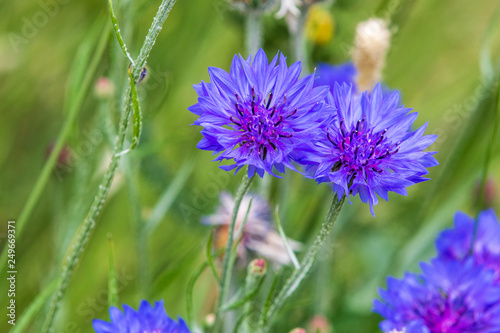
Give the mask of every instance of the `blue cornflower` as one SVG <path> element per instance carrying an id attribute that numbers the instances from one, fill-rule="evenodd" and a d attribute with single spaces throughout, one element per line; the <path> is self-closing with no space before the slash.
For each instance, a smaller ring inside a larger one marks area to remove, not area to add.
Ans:
<path id="1" fill-rule="evenodd" d="M 409 113 L 410 109 L 399 105 L 399 93 L 396 91 L 383 96 L 380 84 L 376 86 L 371 94 L 365 92 L 358 96 L 354 94 L 352 86 L 335 84 L 333 98 L 330 94 L 330 102 L 336 109 L 330 124 L 325 127 L 299 159 L 301 163 L 308 165 L 308 175 L 320 182 L 330 182 L 339 199 L 345 194 L 346 196 L 359 194 L 362 201 L 369 204 L 373 215 L 373 206 L 379 203 L 376 194 L 388 201 L 388 192 L 392 191 L 403 195 L 407 194 L 406 187 L 428 179 L 423 177 L 428 173 L 427 168 L 438 164 L 433 156 L 435 152 L 422 151 L 435 141 L 436 135 L 423 135 L 427 124 L 412 132 L 410 127 L 417 117 L 417 113 Z"/>
<path id="2" fill-rule="evenodd" d="M 472 253 L 474 260 L 477 264 L 481 264 L 493 270 L 497 281 L 500 282 L 500 225 L 493 209 L 489 209 L 478 214 L 478 225 L 477 232 Z M 438 251 L 438 256 L 444 260 L 465 260 L 470 254 L 471 247 L 474 229 L 474 219 L 461 212 L 456 212 L 454 219 L 454 228 L 446 230 L 441 233 L 436 242 L 436 246 Z"/>
<path id="3" fill-rule="evenodd" d="M 313 138 L 313 133 L 323 122 L 332 109 L 325 101 L 328 91 L 326 86 L 313 88 L 314 74 L 299 79 L 301 68 L 300 62 L 295 63 L 288 68 L 285 57 L 279 52 L 269 64 L 265 52 L 260 48 L 252 62 L 250 57 L 246 60 L 235 55 L 229 73 L 219 68 L 209 68 L 210 83 L 202 82 L 194 87 L 198 95 L 198 102 L 187 109 L 200 117 L 193 123 L 203 127 L 202 134 L 204 138 L 198 143 L 197 148 L 220 153 L 215 161 L 234 160 L 234 164 L 221 166 L 223 170 L 239 169 L 248 164 L 248 173 L 250 177 L 256 172 L 262 177 L 265 172 L 273 175 L 273 167 L 282 174 L 286 167 L 295 170 L 292 164 L 292 152 L 303 143 Z"/>
<path id="4" fill-rule="evenodd" d="M 328 85 L 333 93 L 335 83 L 341 85 L 343 84 L 352 85 L 355 92 L 358 90 L 356 85 L 355 78 L 357 74 L 357 70 L 354 64 L 350 62 L 348 62 L 341 64 L 337 65 L 333 65 L 325 63 L 319 63 L 316 69 L 316 76 L 314 86 Z"/>
<path id="5" fill-rule="evenodd" d="M 143 300 L 140 305 L 137 311 L 127 305 L 123 305 L 124 313 L 115 307 L 111 307 L 109 311 L 111 322 L 107 322 L 102 320 L 96 319 L 93 320 L 93 327 L 96 333 L 190 333 L 189 329 L 185 322 L 180 317 L 177 322 L 168 316 L 165 311 L 163 301 L 159 301 L 155 302 L 154 309 L 147 301 Z"/>
<path id="6" fill-rule="evenodd" d="M 475 263 L 470 257 L 465 261 L 433 259 L 430 264 L 426 263 L 421 264 L 423 273 L 419 275 L 406 273 L 403 279 L 387 278 L 387 290 L 378 290 L 383 301 L 374 300 L 374 311 L 386 318 L 381 322 L 380 327 L 384 332 L 425 333 L 500 333 L 500 286 L 495 283 L 493 271 Z"/>

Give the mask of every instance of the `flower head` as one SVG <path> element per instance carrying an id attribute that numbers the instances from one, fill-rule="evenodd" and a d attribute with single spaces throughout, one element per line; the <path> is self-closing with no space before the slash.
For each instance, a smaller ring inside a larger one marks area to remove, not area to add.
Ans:
<path id="1" fill-rule="evenodd" d="M 325 101 L 329 87 L 313 87 L 314 74 L 299 79 L 301 68 L 300 62 L 295 63 L 288 68 L 283 54 L 277 54 L 269 65 L 264 50 L 260 49 L 253 60 L 235 56 L 232 62 L 230 73 L 218 68 L 209 68 L 211 83 L 203 83 L 193 86 L 198 94 L 198 102 L 188 109 L 200 117 L 194 124 L 203 127 L 202 134 L 204 138 L 198 144 L 198 148 L 220 154 L 215 161 L 234 160 L 234 164 L 220 167 L 226 170 L 239 169 L 248 164 L 249 177 L 256 172 L 262 177 L 265 172 L 273 175 L 273 167 L 279 172 L 283 173 L 286 167 L 296 170 L 291 163 L 292 152 L 303 143 L 311 139 L 311 134 L 323 123 L 330 108 Z"/>
<path id="2" fill-rule="evenodd" d="M 478 217 L 478 227 L 472 253 L 475 262 L 485 266 L 493 270 L 497 281 L 500 282 L 500 224 L 492 208 L 480 213 Z M 471 248 L 474 230 L 474 219 L 461 212 L 456 212 L 454 220 L 454 227 L 444 231 L 440 234 L 436 242 L 436 246 L 438 251 L 438 256 L 444 260 L 458 260 L 462 261 L 469 257 Z"/>
<path id="3" fill-rule="evenodd" d="M 418 275 L 407 273 L 403 279 L 387 278 L 387 290 L 378 290 L 383 301 L 375 300 L 374 305 L 374 311 L 386 318 L 380 325 L 383 332 L 425 333 L 494 333 L 500 331 L 500 286 L 495 284 L 493 271 L 477 265 L 470 259 L 463 262 L 457 261 L 444 261 L 440 259 L 434 259 L 430 264 L 424 263 L 420 265 L 424 273 Z"/>
<path id="4" fill-rule="evenodd" d="M 388 192 L 392 191 L 403 195 L 407 194 L 406 187 L 428 179 L 423 177 L 428 173 L 427 168 L 438 164 L 433 156 L 434 152 L 422 151 L 435 141 L 437 135 L 423 135 L 427 124 L 412 132 L 410 127 L 417 117 L 417 113 L 409 113 L 410 109 L 399 105 L 399 92 L 393 92 L 384 97 L 380 85 L 377 85 L 371 95 L 365 92 L 359 96 L 354 95 L 351 86 L 335 84 L 332 103 L 337 110 L 332 121 L 314 141 L 300 159 L 301 163 L 308 164 L 309 175 L 319 182 L 330 182 L 339 197 L 359 194 L 362 201 L 369 204 L 373 215 L 373 206 L 379 202 L 376 194 L 388 201 Z"/>
<path id="5" fill-rule="evenodd" d="M 361 91 L 367 90 L 371 90 L 377 83 L 381 81 L 382 71 L 385 65 L 386 56 L 391 42 L 391 34 L 386 21 L 378 18 L 371 18 L 358 24 L 356 30 L 355 45 L 352 51 L 352 59 L 359 73 L 356 78 L 357 84 Z"/>
<path id="6" fill-rule="evenodd" d="M 93 327 L 96 333 L 188 333 L 190 332 L 185 322 L 180 317 L 177 322 L 170 318 L 165 312 L 163 301 L 156 301 L 153 308 L 147 301 L 143 300 L 140 305 L 137 311 L 127 305 L 123 305 L 124 312 L 115 307 L 111 307 L 109 311 L 111 321 L 109 322 L 97 319 L 93 319 Z"/>
<path id="7" fill-rule="evenodd" d="M 278 233 L 272 229 L 271 220 L 271 211 L 268 203 L 260 197 L 255 195 L 248 194 L 243 197 L 237 217 L 234 230 L 238 230 L 243 222 L 248 210 L 248 216 L 241 237 L 241 241 L 237 249 L 238 256 L 243 262 L 247 262 L 248 252 L 250 250 L 256 252 L 257 254 L 278 264 L 289 265 L 291 261 L 282 239 Z M 220 196 L 220 206 L 215 214 L 205 217 L 202 222 L 209 225 L 217 225 L 214 245 L 218 248 L 224 248 L 227 239 L 231 217 L 234 206 L 234 199 L 228 192 L 222 192 Z M 288 241 L 291 247 L 296 250 L 300 249 L 300 243 L 294 241 L 289 239 Z"/>

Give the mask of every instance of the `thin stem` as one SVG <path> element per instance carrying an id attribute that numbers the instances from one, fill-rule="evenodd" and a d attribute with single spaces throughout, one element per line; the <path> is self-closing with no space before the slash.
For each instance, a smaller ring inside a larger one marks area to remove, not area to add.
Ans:
<path id="1" fill-rule="evenodd" d="M 264 331 L 267 331 L 274 317 L 284 304 L 287 298 L 291 296 L 307 275 L 315 261 L 317 254 L 333 227 L 345 200 L 345 195 L 338 201 L 336 195 L 334 195 L 330 209 L 320 231 L 315 240 L 307 252 L 302 261 L 299 269 L 295 269 L 290 277 L 280 291 L 278 295 L 274 300 L 270 308 L 266 318 L 261 318 L 261 323 L 264 328 Z"/>
<path id="2" fill-rule="evenodd" d="M 73 128 L 76 119 L 91 86 L 96 72 L 109 38 L 110 33 L 103 33 L 96 47 L 96 51 L 88 67 L 88 70 L 82 82 L 79 92 L 69 110 L 68 115 L 62 128 L 55 144 L 23 208 L 16 223 L 16 237 L 19 240 L 26 224 L 38 202 L 49 180 L 52 173 L 58 157 Z M 2 251 L 2 255 L 0 261 L 0 265 L 1 271 L 5 271 L 5 266 L 7 262 L 7 249 L 6 245 Z"/>
<path id="3" fill-rule="evenodd" d="M 99 185 L 97 194 L 87 215 L 82 224 L 66 263 L 63 267 L 61 275 L 55 292 L 43 327 L 42 332 L 46 333 L 52 330 L 53 322 L 61 301 L 66 291 L 73 272 L 88 241 L 107 196 L 119 162 L 125 141 L 128 126 L 128 122 L 132 108 L 131 91 L 129 83 L 126 93 L 120 120 L 119 130 L 112 156 L 110 163 L 105 173 L 102 183 Z M 159 33 L 170 11 L 176 0 L 163 0 L 159 8 L 143 44 L 138 58 L 136 62 L 137 66 L 133 68 L 133 76 L 136 81 L 138 79 Z"/>
<path id="4" fill-rule="evenodd" d="M 247 14 L 245 27 L 246 31 L 246 48 L 247 54 L 251 54 L 255 56 L 255 55 L 262 45 L 262 22 L 261 15 L 260 11 L 256 10 L 250 10 Z"/>
<path id="5" fill-rule="evenodd" d="M 220 324 L 222 309 L 226 300 L 230 284 L 232 270 L 234 262 L 231 258 L 232 247 L 233 249 L 235 227 L 239 209 L 243 198 L 255 177 L 255 174 L 249 178 L 247 174 L 245 175 L 235 197 L 235 201 L 228 233 L 228 238 L 225 250 L 221 280 L 217 311 L 216 314 L 216 320 L 214 327 L 217 329 Z"/>
<path id="6" fill-rule="evenodd" d="M 279 216 L 278 207 L 276 207 L 275 212 L 275 219 L 279 233 L 283 241 L 284 245 L 291 260 L 295 268 L 296 269 L 300 269 L 300 265 L 296 257 L 294 252 L 289 243 L 287 238 L 281 225 Z"/>
<path id="7" fill-rule="evenodd" d="M 15 326 L 11 329 L 10 333 L 26 332 L 27 327 L 34 318 L 42 309 L 45 304 L 49 299 L 56 287 L 56 280 L 53 280 L 50 284 L 46 286 L 26 308 L 19 318 Z"/>
<path id="8" fill-rule="evenodd" d="M 301 13 L 297 19 L 297 25 L 296 30 L 293 31 L 289 29 L 292 36 L 291 41 L 293 53 L 295 61 L 301 61 L 303 72 L 309 72 L 309 56 L 307 48 L 307 44 L 304 31 L 304 28 L 309 8 L 310 7 L 306 5 L 301 9 Z"/>
<path id="9" fill-rule="evenodd" d="M 496 140 L 498 129 L 498 125 L 500 117 L 500 73 L 497 78 L 498 82 L 498 88 L 496 98 L 494 120 L 492 135 L 492 137 L 488 144 L 488 148 L 486 153 L 485 160 L 483 165 L 482 176 L 477 203 L 477 209 L 471 245 L 470 252 L 473 253 L 474 245 L 476 239 L 479 220 L 479 215 L 483 207 L 484 203 L 484 199 L 489 167 L 492 153 L 494 148 L 494 144 Z"/>

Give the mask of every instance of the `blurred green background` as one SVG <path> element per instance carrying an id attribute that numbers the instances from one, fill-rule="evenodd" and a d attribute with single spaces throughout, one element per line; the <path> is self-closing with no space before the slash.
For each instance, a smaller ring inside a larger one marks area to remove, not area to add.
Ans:
<path id="1" fill-rule="evenodd" d="M 330 244 L 326 246 L 315 269 L 280 314 L 273 332 L 287 332 L 296 326 L 306 327 L 315 314 L 326 316 L 337 332 L 376 332 L 380 316 L 371 313 L 371 302 L 388 274 L 400 276 L 404 270 L 418 270 L 418 261 L 430 259 L 434 252 L 433 242 L 437 232 L 451 225 L 454 211 L 476 212 L 477 187 L 492 131 L 494 99 L 498 87 L 486 84 L 487 62 L 479 56 L 499 2 L 495 1 L 444 0 L 403 1 L 392 16 L 394 36 L 384 73 L 384 82 L 402 93 L 404 103 L 418 112 L 417 127 L 429 121 L 428 133 L 440 134 L 434 147 L 440 166 L 431 169 L 431 181 L 410 188 L 408 198 L 391 194 L 389 203 L 381 202 L 375 209 L 375 219 L 357 197 L 342 212 Z M 188 279 L 204 260 L 204 250 L 210 229 L 199 223 L 200 217 L 215 211 L 220 190 L 234 191 L 242 176 L 220 170 L 209 153 L 194 148 L 201 137 L 198 127 L 188 126 L 197 118 L 186 109 L 197 101 L 192 85 L 208 78 L 208 65 L 228 70 L 234 53 L 244 53 L 244 32 L 242 15 L 229 9 L 224 0 L 178 0 L 148 60 L 148 79 L 138 87 L 145 121 L 141 145 L 123 160 L 110 195 L 57 317 L 55 332 L 92 332 L 91 319 L 107 319 L 108 233 L 113 236 L 121 302 L 137 307 L 141 299 L 164 299 L 168 314 L 186 316 L 185 294 Z M 56 139 L 98 39 L 103 33 L 111 33 L 106 1 L 0 1 L 0 111 L 0 166 L 0 231 L 2 248 L 5 244 L 7 219 L 16 220 L 45 162 L 48 149 Z M 22 235 L 17 241 L 17 317 L 58 273 L 70 242 L 88 210 L 110 157 L 112 146 L 102 128 L 106 113 L 116 122 L 128 65 L 113 35 L 92 82 L 103 76 L 110 77 L 116 94 L 108 99 L 97 96 L 91 88 L 68 140 L 68 163 L 55 170 Z M 326 212 L 331 190 L 325 185 L 318 186 L 297 174 L 288 173 L 284 179 L 272 179 L 270 201 L 280 206 L 281 220 L 288 236 L 305 243 L 310 242 Z M 329 8 L 335 22 L 334 38 L 324 46 L 311 46 L 312 63 L 321 62 L 339 63 L 348 60 L 356 24 L 374 15 L 381 2 L 370 0 L 337 0 Z M 115 2 L 115 10 L 130 51 L 135 58 L 160 1 L 124 0 Z M 292 59 L 285 22 L 268 13 L 264 20 L 264 48 L 270 56 L 281 50 Z M 195 287 L 195 314 L 200 323 L 212 310 L 216 297 L 214 280 L 207 270 Z M 161 196 L 176 178 L 181 184 L 178 194 L 158 206 L 168 210 L 138 246 L 136 234 L 137 224 L 148 219 Z M 490 168 L 491 194 L 500 182 L 499 144 L 495 142 Z M 493 60 L 500 52 L 500 36 L 492 34 L 489 44 Z M 38 315 L 28 331 L 36 333 L 43 315 Z M 497 196 L 487 196 L 489 206 L 500 207 Z M 5 279 L 1 279 L 1 301 L 6 304 Z M 0 331 L 11 329 L 3 314 Z"/>

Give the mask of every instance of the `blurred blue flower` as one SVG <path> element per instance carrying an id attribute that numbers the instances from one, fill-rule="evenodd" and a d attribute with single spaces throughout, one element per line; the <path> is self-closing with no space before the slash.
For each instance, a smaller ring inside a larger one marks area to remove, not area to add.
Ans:
<path id="1" fill-rule="evenodd" d="M 409 113 L 410 109 L 399 105 L 399 93 L 395 91 L 384 97 L 380 85 L 376 86 L 371 94 L 365 92 L 360 95 L 355 95 L 352 87 L 345 84 L 341 86 L 335 83 L 333 96 L 328 96 L 329 102 L 336 108 L 331 121 L 304 151 L 301 156 L 296 158 L 299 162 L 307 165 L 307 174 L 319 182 L 330 182 L 339 199 L 345 194 L 349 201 L 349 195 L 359 195 L 362 201 L 370 204 L 371 211 L 374 216 L 373 206 L 379 202 L 376 194 L 388 201 L 388 192 L 392 191 L 403 195 L 407 194 L 406 187 L 428 179 L 423 177 L 428 173 L 427 168 L 438 164 L 433 156 L 435 152 L 422 151 L 435 141 L 436 135 L 423 136 L 427 123 L 415 131 L 411 131 L 411 126 L 417 117 L 417 113 Z"/>
<path id="2" fill-rule="evenodd" d="M 219 68 L 209 68 L 210 83 L 202 82 L 194 87 L 198 95 L 198 103 L 188 108 L 193 113 L 200 117 L 194 124 L 203 127 L 202 133 L 203 139 L 198 143 L 197 148 L 220 153 L 215 161 L 234 160 L 234 164 L 221 166 L 225 170 L 239 169 L 248 164 L 248 173 L 250 177 L 256 172 L 262 177 L 265 172 L 274 175 L 273 167 L 282 174 L 286 167 L 295 170 L 292 164 L 292 152 L 301 144 L 311 139 L 313 134 L 331 112 L 332 107 L 326 104 L 325 99 L 330 90 L 325 86 L 313 88 L 314 74 L 299 79 L 301 68 L 300 62 L 295 63 L 288 68 L 284 54 L 278 53 L 269 64 L 266 54 L 260 48 L 252 62 L 250 57 L 246 60 L 235 55 L 229 73 Z"/>
<path id="3" fill-rule="evenodd" d="M 411 333 L 500 333 L 500 287 L 495 281 L 493 271 L 475 263 L 471 257 L 464 261 L 435 259 L 428 263 L 421 263 L 423 273 L 419 275 L 406 273 L 403 279 L 387 278 L 387 290 L 380 289 L 379 293 L 383 301 L 374 300 L 374 311 L 386 318 L 380 324 L 381 331 L 394 333 L 398 332 Z"/>
<path id="4" fill-rule="evenodd" d="M 355 76 L 357 75 L 357 70 L 353 63 L 348 62 L 341 64 L 337 65 L 333 65 L 325 63 L 319 63 L 316 69 L 316 77 L 314 82 L 314 86 L 328 85 L 333 93 L 335 83 L 341 85 L 343 84 L 352 85 L 354 92 L 358 91 L 355 80 Z"/>
<path id="5" fill-rule="evenodd" d="M 483 265 L 493 270 L 495 274 L 496 280 L 500 282 L 500 225 L 493 209 L 489 209 L 480 213 L 478 217 L 478 226 L 472 254 L 475 262 Z M 456 212 L 454 220 L 454 228 L 446 230 L 441 233 L 436 242 L 436 246 L 438 251 L 438 256 L 444 260 L 465 260 L 470 254 L 471 247 L 474 229 L 474 219 L 461 212 Z"/>
<path id="6" fill-rule="evenodd" d="M 163 301 L 159 301 L 155 302 L 154 309 L 147 301 L 143 300 L 140 305 L 137 311 L 127 305 L 123 305 L 124 313 L 115 307 L 111 307 L 109 311 L 111 322 L 107 322 L 102 320 L 96 319 L 93 320 L 93 327 L 96 333 L 188 333 L 190 332 L 185 322 L 180 317 L 177 322 L 170 318 L 165 312 Z"/>

